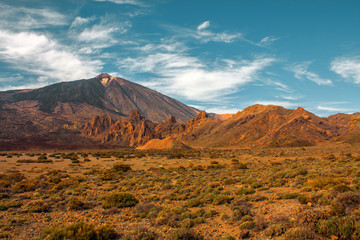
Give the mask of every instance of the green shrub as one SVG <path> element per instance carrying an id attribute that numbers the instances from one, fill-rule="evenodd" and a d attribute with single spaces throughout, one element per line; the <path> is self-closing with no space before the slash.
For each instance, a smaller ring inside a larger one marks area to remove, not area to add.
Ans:
<path id="1" fill-rule="evenodd" d="M 33 181 L 27 180 L 23 180 L 23 181 L 15 183 L 13 186 L 13 189 L 14 191 L 22 193 L 22 192 L 33 191 L 35 190 L 35 183 L 34 185 Z"/>
<path id="2" fill-rule="evenodd" d="M 358 206 L 359 206 L 360 202 L 360 195 L 359 193 L 349 192 L 345 192 L 340 194 L 339 195 L 336 199 L 331 202 L 330 206 L 331 212 L 335 215 L 342 215 L 351 213 L 352 210 Z"/>
<path id="3" fill-rule="evenodd" d="M 108 195 L 103 202 L 102 205 L 103 208 L 106 209 L 114 207 L 121 208 L 127 207 L 131 207 L 137 205 L 139 201 L 131 194 L 129 193 L 113 193 L 109 195 Z"/>
<path id="4" fill-rule="evenodd" d="M 132 170 L 131 166 L 127 164 L 116 164 L 111 168 L 117 172 L 127 172 Z"/>
<path id="5" fill-rule="evenodd" d="M 0 211 L 4 211 L 8 209 L 6 205 L 2 204 L 0 204 Z"/>
<path id="6" fill-rule="evenodd" d="M 309 202 L 309 198 L 305 195 L 301 194 L 300 193 L 297 197 L 298 202 L 302 204 L 307 204 Z"/>
<path id="7" fill-rule="evenodd" d="M 246 230 L 246 229 L 248 230 L 253 229 L 256 225 L 254 221 L 246 221 L 242 223 L 241 223 L 239 227 L 241 230 Z"/>
<path id="8" fill-rule="evenodd" d="M 297 223 L 306 227 L 314 228 L 317 223 L 321 220 L 327 219 L 329 216 L 329 215 L 326 211 L 311 209 L 305 209 L 304 211 L 300 212 L 297 216 Z"/>
<path id="9" fill-rule="evenodd" d="M 294 199 L 298 197 L 300 195 L 297 193 L 286 193 L 280 196 L 282 197 L 280 198 L 285 199 Z"/>
<path id="10" fill-rule="evenodd" d="M 91 224 L 81 222 L 70 225 L 57 227 L 50 229 L 45 230 L 43 234 L 42 239 L 53 240 L 106 240 L 119 239 L 119 236 L 114 229 L 114 228 L 108 225 L 104 225 L 96 228 Z"/>
<path id="11" fill-rule="evenodd" d="M 135 210 L 136 216 L 140 217 L 141 218 L 156 218 L 160 210 L 160 206 L 157 205 L 157 204 L 150 202 L 146 202 L 148 203 L 141 203 L 137 205 L 136 206 Z"/>
<path id="12" fill-rule="evenodd" d="M 192 219 L 186 218 L 188 219 L 184 219 L 181 223 L 180 226 L 183 228 L 190 228 L 194 226 L 194 223 Z"/>
<path id="13" fill-rule="evenodd" d="M 279 223 L 277 224 L 271 225 L 270 227 L 265 230 L 265 235 L 269 237 L 279 236 L 283 234 L 287 231 L 287 229 L 291 227 L 292 226 L 288 223 Z"/>
<path id="14" fill-rule="evenodd" d="M 70 211 L 71 210 L 82 210 L 86 209 L 86 204 L 82 201 L 77 198 L 72 198 L 68 201 L 67 205 Z"/>
<path id="15" fill-rule="evenodd" d="M 45 212 L 49 212 L 51 208 L 50 208 L 49 204 L 48 204 L 41 200 L 39 200 L 32 202 L 28 203 L 25 207 L 26 212 L 32 212 L 36 213 Z"/>
<path id="16" fill-rule="evenodd" d="M 171 233 L 169 237 L 168 236 L 168 240 L 202 240 L 205 238 L 200 234 L 191 230 L 185 229 L 181 229 L 179 230 L 174 231 L 176 232 Z"/>
<path id="17" fill-rule="evenodd" d="M 316 235 L 314 231 L 309 228 L 299 227 L 297 228 L 293 228 L 288 230 L 284 235 L 284 239 L 289 240 L 304 240 L 319 239 Z"/>
<path id="18" fill-rule="evenodd" d="M 127 236 L 127 237 L 121 239 L 128 240 L 154 240 L 158 239 L 158 237 L 156 233 L 152 231 L 145 227 L 138 227 L 128 233 Z"/>
<path id="19" fill-rule="evenodd" d="M 238 164 L 233 164 L 233 167 L 236 169 L 248 169 L 248 166 L 244 163 L 236 163 Z"/>
<path id="20" fill-rule="evenodd" d="M 356 222 L 357 218 L 353 216 L 347 216 L 343 217 L 333 217 L 327 220 L 320 220 L 316 227 L 318 233 L 325 236 L 329 237 L 332 235 L 334 235 L 342 239 L 350 239 L 357 229 L 355 228 L 357 227 Z"/>
<path id="21" fill-rule="evenodd" d="M 222 237 L 221 240 L 236 240 L 236 238 L 230 235 L 226 235 Z"/>

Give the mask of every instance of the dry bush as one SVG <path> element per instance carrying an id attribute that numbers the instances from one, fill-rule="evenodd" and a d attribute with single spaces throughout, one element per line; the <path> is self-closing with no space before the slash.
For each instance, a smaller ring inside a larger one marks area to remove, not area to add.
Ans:
<path id="1" fill-rule="evenodd" d="M 31 202 L 24 206 L 25 212 L 39 213 L 44 212 L 49 212 L 51 209 L 50 205 L 41 200 L 38 200 Z"/>
<path id="2" fill-rule="evenodd" d="M 314 228 L 317 223 L 321 220 L 322 220 L 326 219 L 330 217 L 329 213 L 325 211 L 317 209 L 305 209 L 296 216 L 297 223 L 306 227 Z"/>
<path id="3" fill-rule="evenodd" d="M 103 202 L 102 205 L 103 208 L 106 209 L 114 207 L 121 208 L 128 207 L 132 207 L 138 204 L 139 201 L 131 194 L 129 193 L 113 193 L 109 195 L 108 195 Z"/>

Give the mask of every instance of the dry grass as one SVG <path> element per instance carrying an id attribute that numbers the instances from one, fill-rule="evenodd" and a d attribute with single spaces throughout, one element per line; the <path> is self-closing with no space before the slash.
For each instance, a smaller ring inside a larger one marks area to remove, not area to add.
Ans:
<path id="1" fill-rule="evenodd" d="M 358 239 L 360 222 L 360 146 L 342 144 L 334 145 L 329 144 L 315 147 L 219 150 L 159 151 L 145 151 L 125 150 L 109 152 L 87 152 L 0 153 L 0 237 L 12 239 L 63 239 L 64 235 L 69 234 L 68 238 L 111 239 L 266 239 L 328 239 L 335 236 L 341 239 Z"/>

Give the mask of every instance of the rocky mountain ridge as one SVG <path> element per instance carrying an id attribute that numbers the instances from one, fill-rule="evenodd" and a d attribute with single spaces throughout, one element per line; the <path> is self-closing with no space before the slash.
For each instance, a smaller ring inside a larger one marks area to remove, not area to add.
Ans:
<path id="1" fill-rule="evenodd" d="M 82 133 L 84 137 L 91 137 L 95 139 L 101 136 L 101 143 L 114 143 L 131 142 L 130 146 L 141 146 L 153 139 L 163 139 L 168 138 L 175 139 L 185 145 L 192 147 L 227 148 L 228 147 L 285 147 L 308 146 L 314 145 L 319 142 L 332 141 L 338 141 L 360 142 L 360 136 L 359 132 L 360 126 L 360 114 L 347 115 L 343 115 L 340 120 L 334 122 L 333 117 L 321 118 L 301 108 L 295 110 L 291 110 L 278 106 L 273 106 L 253 105 L 225 120 L 211 118 L 203 111 L 196 117 L 183 124 L 177 123 L 175 118 L 171 117 L 163 123 L 157 124 L 148 122 L 144 119 L 124 132 L 124 128 L 114 126 L 123 126 L 126 122 L 132 120 L 125 120 L 118 122 L 107 128 L 107 133 L 94 136 L 89 133 L 98 131 L 95 123 L 87 125 L 90 129 L 85 127 Z M 161 142 L 153 141 L 153 146 L 161 145 Z M 125 136 L 126 140 L 116 137 L 113 136 Z M 130 141 L 135 138 L 137 138 L 137 141 Z M 149 144 L 144 149 L 150 148 Z M 138 112 L 133 114 L 138 116 Z M 99 117 L 95 117 L 93 121 Z M 138 132 L 134 131 L 136 128 Z"/>

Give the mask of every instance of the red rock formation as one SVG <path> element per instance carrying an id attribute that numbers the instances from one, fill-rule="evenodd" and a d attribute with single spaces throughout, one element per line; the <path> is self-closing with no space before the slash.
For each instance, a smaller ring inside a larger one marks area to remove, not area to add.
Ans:
<path id="1" fill-rule="evenodd" d="M 145 119 L 137 110 L 133 110 L 128 119 L 115 121 L 108 116 L 96 116 L 93 120 L 86 124 L 82 132 L 82 136 L 90 137 L 94 139 L 103 143 L 112 142 L 122 146 L 127 146 L 131 147 L 141 145 L 154 138 L 156 134 L 154 134 L 156 125 L 150 121 Z"/>

